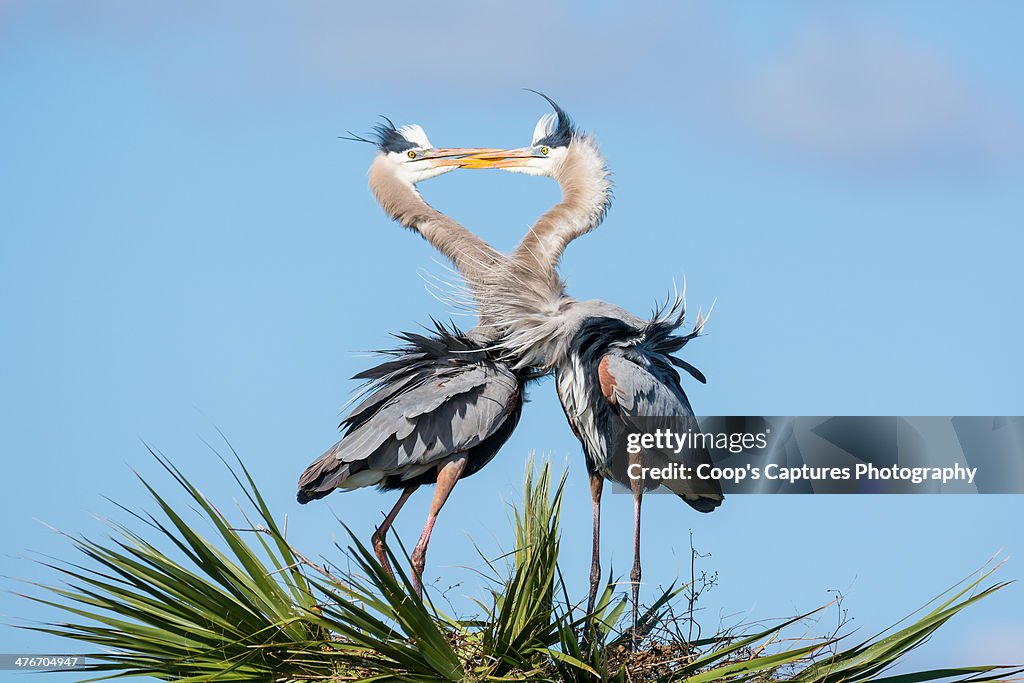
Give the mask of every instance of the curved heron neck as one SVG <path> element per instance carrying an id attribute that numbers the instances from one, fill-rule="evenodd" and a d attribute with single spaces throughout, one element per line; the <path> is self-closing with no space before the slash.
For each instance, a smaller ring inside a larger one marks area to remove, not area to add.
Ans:
<path id="1" fill-rule="evenodd" d="M 540 217 L 518 246 L 513 254 L 513 259 L 544 270 L 554 271 L 567 245 L 573 240 L 596 228 L 603 220 L 611 202 L 611 183 L 608 172 L 595 140 L 584 133 L 573 140 L 564 159 L 552 176 L 559 184 L 563 193 L 562 201 Z"/>
<path id="2" fill-rule="evenodd" d="M 433 246 L 450 259 L 462 276 L 471 284 L 479 282 L 500 258 L 500 254 L 485 242 L 459 223 L 429 205 L 421 196 L 414 185 L 396 175 L 393 162 L 383 157 L 377 157 L 369 169 L 369 186 L 378 202 L 388 215 L 405 227 L 415 230 Z"/>
<path id="3" fill-rule="evenodd" d="M 565 286 L 556 269 L 562 253 L 571 241 L 597 227 L 603 219 L 611 200 L 611 184 L 608 171 L 593 138 L 583 134 L 572 142 L 565 158 L 553 176 L 564 191 L 562 201 L 540 217 L 499 271 L 500 275 L 485 292 L 481 308 L 488 311 L 492 319 L 498 321 L 503 337 L 502 346 L 519 367 L 553 368 L 567 360 L 571 338 L 587 305 L 566 296 Z"/>

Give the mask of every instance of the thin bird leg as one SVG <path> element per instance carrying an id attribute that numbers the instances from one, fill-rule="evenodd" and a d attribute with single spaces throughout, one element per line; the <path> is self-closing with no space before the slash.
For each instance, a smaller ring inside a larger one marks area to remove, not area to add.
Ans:
<path id="1" fill-rule="evenodd" d="M 601 576 L 600 553 L 600 510 L 604 479 L 600 474 L 590 472 L 590 488 L 593 505 L 593 525 L 592 558 L 590 577 L 590 591 L 587 610 L 588 615 L 593 614 L 595 608 L 597 593 Z"/>
<path id="2" fill-rule="evenodd" d="M 645 481 L 641 478 L 631 479 L 631 487 L 634 498 L 634 562 L 630 576 L 632 584 L 632 650 L 636 651 L 638 640 L 638 605 L 641 576 L 640 542 L 641 530 L 641 508 Z"/>
<path id="3" fill-rule="evenodd" d="M 422 596 L 422 584 L 421 579 L 424 566 L 426 553 L 433 527 L 439 512 L 444 505 L 449 495 L 465 469 L 468 459 L 465 453 L 457 453 L 442 460 L 438 467 L 438 476 L 433 499 L 425 526 L 421 536 L 412 554 L 411 560 L 413 577 L 413 584 L 418 596 Z"/>
<path id="4" fill-rule="evenodd" d="M 418 487 L 418 485 L 413 485 L 405 488 L 397 501 L 380 526 L 376 528 L 372 536 L 372 543 L 375 555 L 384 570 L 394 579 L 394 574 L 387 557 L 385 550 L 385 537 L 395 519 L 407 500 Z"/>

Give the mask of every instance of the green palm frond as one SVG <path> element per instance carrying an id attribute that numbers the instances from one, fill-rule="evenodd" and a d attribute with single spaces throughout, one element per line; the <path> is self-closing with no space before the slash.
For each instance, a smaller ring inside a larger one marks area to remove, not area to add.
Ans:
<path id="1" fill-rule="evenodd" d="M 235 681 L 274 680 L 278 672 L 289 667 L 290 653 L 297 645 L 324 641 L 330 632 L 306 616 L 316 603 L 309 584 L 245 469 L 246 492 L 258 510 L 260 519 L 273 543 L 254 533 L 247 540 L 168 460 L 153 454 L 197 506 L 219 541 L 202 536 L 162 495 L 140 478 L 159 509 L 160 516 L 134 516 L 145 525 L 151 541 L 121 523 L 110 522 L 113 538 L 103 543 L 84 538 L 70 538 L 75 547 L 93 563 L 92 568 L 74 564 L 50 564 L 65 579 L 65 586 L 43 586 L 57 599 L 32 598 L 80 619 L 41 626 L 36 629 L 100 647 L 91 671 L 128 675 L 149 675 L 167 680 L 212 680 Z"/>
<path id="2" fill-rule="evenodd" d="M 515 547 L 507 563 L 487 562 L 495 581 L 479 618 L 457 619 L 438 610 L 430 600 L 416 595 L 402 559 L 388 549 L 395 576 L 385 573 L 370 550 L 350 533 L 351 570 L 337 575 L 308 560 L 290 545 L 242 461 L 228 467 L 251 512 L 241 514 L 244 525 L 233 525 L 174 465 L 153 453 L 204 523 L 199 526 L 147 481 L 139 479 L 155 503 L 155 514 L 142 515 L 120 508 L 134 519 L 133 526 L 111 521 L 112 538 L 101 541 L 68 536 L 84 563 L 43 562 L 63 580 L 57 585 L 34 584 L 43 594 L 28 597 L 62 612 L 66 620 L 33 627 L 95 648 L 87 670 L 99 679 L 142 675 L 170 681 L 555 681 L 655 683 L 686 680 L 690 683 L 792 681 L 796 683 L 925 683 L 929 681 L 968 683 L 1008 679 L 1024 669 L 992 666 L 954 668 L 886 676 L 894 663 L 917 647 L 958 612 L 1006 587 L 1006 582 L 985 586 L 995 568 L 960 582 L 916 613 L 882 633 L 841 650 L 844 639 L 790 640 L 783 634 L 810 614 L 752 632 L 722 634 L 690 643 L 655 636 L 684 587 L 669 586 L 643 613 L 638 626 L 646 648 L 632 653 L 622 622 L 627 600 L 610 580 L 599 597 L 594 614 L 585 616 L 571 599 L 558 567 L 560 514 L 565 475 L 555 481 L 549 464 L 528 465 L 522 503 L 513 510 Z"/>

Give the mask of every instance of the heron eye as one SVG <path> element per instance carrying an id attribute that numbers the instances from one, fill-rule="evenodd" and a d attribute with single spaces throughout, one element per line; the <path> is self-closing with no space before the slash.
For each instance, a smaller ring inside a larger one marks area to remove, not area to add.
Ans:
<path id="1" fill-rule="evenodd" d="M 415 159 L 417 156 L 416 152 L 411 150 L 407 152 L 407 156 L 411 159 Z"/>
<path id="2" fill-rule="evenodd" d="M 549 148 L 545 146 L 543 146 L 540 151 L 541 151 L 542 154 L 547 155 L 549 152 Z"/>

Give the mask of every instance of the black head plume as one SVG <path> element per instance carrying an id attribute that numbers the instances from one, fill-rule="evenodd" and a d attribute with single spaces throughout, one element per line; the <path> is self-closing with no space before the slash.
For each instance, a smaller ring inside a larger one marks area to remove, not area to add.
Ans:
<path id="1" fill-rule="evenodd" d="M 556 116 L 556 122 L 554 128 L 544 137 L 534 142 L 535 145 L 540 145 L 557 148 L 568 146 L 576 131 L 575 127 L 570 117 L 559 105 L 546 95 L 538 91 L 530 89 L 525 89 L 542 97 L 551 105 L 555 112 Z"/>
<path id="2" fill-rule="evenodd" d="M 395 126 L 391 120 L 386 117 L 382 116 L 385 122 L 379 124 L 374 127 L 378 140 L 378 146 L 381 151 L 386 152 L 402 152 L 417 147 L 417 144 L 406 139 L 402 134 Z"/>
<path id="3" fill-rule="evenodd" d="M 382 115 L 383 122 L 374 126 L 375 141 L 349 132 L 348 136 L 340 136 L 343 139 L 373 144 L 381 151 L 386 153 L 393 152 L 402 152 L 417 147 L 417 143 L 412 142 L 405 138 L 388 117 Z"/>

